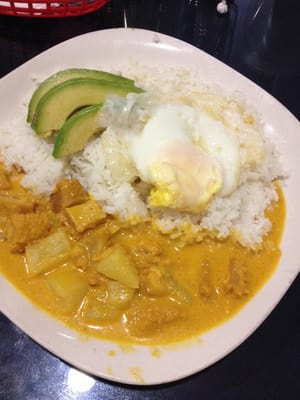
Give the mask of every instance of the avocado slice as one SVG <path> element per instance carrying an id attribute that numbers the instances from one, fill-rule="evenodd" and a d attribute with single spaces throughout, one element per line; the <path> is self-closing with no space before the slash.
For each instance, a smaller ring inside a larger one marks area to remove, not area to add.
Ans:
<path id="1" fill-rule="evenodd" d="M 32 121 L 31 126 L 37 135 L 44 137 L 61 128 L 68 117 L 75 111 L 86 106 L 103 103 L 109 95 L 118 95 L 124 97 L 130 92 L 135 92 L 140 93 L 142 90 L 133 86 L 123 85 L 96 79 L 88 78 L 76 78 L 62 83 L 49 90 L 41 99 L 38 104 Z"/>
<path id="2" fill-rule="evenodd" d="M 53 155 L 55 158 L 59 158 L 73 154 L 83 149 L 86 143 L 94 133 L 95 133 L 100 129 L 97 125 L 97 117 L 102 107 L 102 103 L 86 107 L 72 115 L 64 124 L 57 134 L 54 146 Z"/>
<path id="3" fill-rule="evenodd" d="M 58 72 L 52 75 L 45 80 L 41 82 L 37 88 L 34 92 L 30 100 L 28 108 L 27 122 L 31 124 L 38 103 L 43 96 L 51 89 L 56 86 L 68 80 L 78 78 L 90 78 L 103 80 L 117 84 L 128 85 L 134 87 L 134 81 L 130 79 L 114 74 L 103 71 L 81 68 L 70 68 Z"/>

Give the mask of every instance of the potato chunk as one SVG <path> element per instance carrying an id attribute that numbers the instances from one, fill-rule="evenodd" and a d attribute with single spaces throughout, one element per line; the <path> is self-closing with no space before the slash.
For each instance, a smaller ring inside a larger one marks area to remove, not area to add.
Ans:
<path id="1" fill-rule="evenodd" d="M 87 298 L 82 315 L 83 319 L 93 323 L 99 323 L 103 324 L 106 323 L 110 323 L 120 318 L 121 314 L 121 310 L 108 303 L 103 296 L 102 293 L 98 294 L 97 290 L 96 292 L 88 294 Z"/>
<path id="2" fill-rule="evenodd" d="M 135 293 L 135 289 L 129 288 L 130 287 L 124 285 L 117 281 L 109 281 L 107 284 L 107 295 L 108 293 L 107 301 L 109 304 L 117 308 L 122 309 L 128 307 L 131 302 L 133 298 Z"/>
<path id="3" fill-rule="evenodd" d="M 80 305 L 82 301 L 88 290 L 88 284 L 84 273 L 73 267 L 67 266 L 58 269 L 44 276 L 49 287 L 54 293 L 58 300 L 60 307 L 62 311 L 67 313 L 76 311 Z"/>
<path id="4" fill-rule="evenodd" d="M 70 241 L 65 231 L 61 230 L 58 230 L 48 236 L 47 237 L 26 246 L 25 252 L 27 271 L 28 275 L 35 276 L 43 272 L 46 272 L 64 263 L 72 254 L 72 246 Z"/>
<path id="5" fill-rule="evenodd" d="M 108 228 L 104 226 L 100 226 L 94 230 L 87 232 L 83 238 L 82 242 L 85 246 L 87 250 L 89 257 L 91 261 L 95 261 L 100 259 L 104 249 L 107 244 L 109 240 L 111 235 L 109 230 Z"/>
<path id="6" fill-rule="evenodd" d="M 77 232 L 81 233 L 88 229 L 92 228 L 102 222 L 106 219 L 106 214 L 99 206 L 94 200 L 89 200 L 84 203 L 66 209 L 66 214 L 68 218 L 74 226 Z"/>
<path id="7" fill-rule="evenodd" d="M 117 281 L 131 288 L 135 289 L 139 287 L 139 279 L 137 271 L 135 266 L 130 256 L 123 247 L 116 245 L 109 248 L 102 254 L 102 258 L 94 264 L 96 270 L 104 275 L 109 278 Z"/>
<path id="8" fill-rule="evenodd" d="M 59 212 L 65 208 L 80 204 L 88 200 L 89 198 L 88 194 L 82 186 L 79 181 L 75 180 L 65 180 L 60 181 L 57 185 L 56 189 L 52 195 L 51 198 L 53 210 L 56 212 Z"/>
<path id="9" fill-rule="evenodd" d="M 168 274 L 167 279 L 167 281 L 170 292 L 169 298 L 173 301 L 179 304 L 190 304 L 192 301 L 192 297 L 190 293 L 180 284 L 174 278 L 171 274 Z"/>

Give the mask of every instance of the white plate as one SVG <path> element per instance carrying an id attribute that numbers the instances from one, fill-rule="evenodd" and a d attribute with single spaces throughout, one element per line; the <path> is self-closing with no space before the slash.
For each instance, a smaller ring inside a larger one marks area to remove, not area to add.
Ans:
<path id="1" fill-rule="evenodd" d="M 139 384 L 155 384 L 176 380 L 201 370 L 225 356 L 247 338 L 261 323 L 274 308 L 296 277 L 300 266 L 300 247 L 296 239 L 300 236 L 298 201 L 300 197 L 300 171 L 299 167 L 300 133 L 300 124 L 281 104 L 260 88 L 228 67 L 195 47 L 173 38 L 150 31 L 120 28 L 95 32 L 77 37 L 56 46 L 29 61 L 0 80 L 0 121 L 7 121 L 21 111 L 21 99 L 33 90 L 30 78 L 33 74 L 45 76 L 51 74 L 54 69 L 72 67 L 91 67 L 95 65 L 111 68 L 130 57 L 149 64 L 161 63 L 169 65 L 175 64 L 200 69 L 204 80 L 215 83 L 233 91 L 238 90 L 246 94 L 249 103 L 258 106 L 268 126 L 268 130 L 283 156 L 285 166 L 291 175 L 284 188 L 287 205 L 286 225 L 282 243 L 282 256 L 280 264 L 271 278 L 253 299 L 232 319 L 218 328 L 212 330 L 187 344 L 170 347 L 156 347 L 160 352 L 160 357 L 153 357 L 153 348 L 139 346 L 123 347 L 111 342 L 91 339 L 84 341 L 73 331 L 36 308 L 16 291 L 4 278 L 0 276 L 1 311 L 25 332 L 48 350 L 75 366 L 97 376 L 120 382 Z"/>

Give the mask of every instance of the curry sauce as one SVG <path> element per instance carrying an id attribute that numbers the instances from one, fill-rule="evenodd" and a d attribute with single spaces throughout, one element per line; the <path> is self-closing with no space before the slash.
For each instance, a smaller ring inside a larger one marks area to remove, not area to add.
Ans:
<path id="1" fill-rule="evenodd" d="M 18 173 L 7 173 L 1 168 L 0 186 L 0 268 L 3 275 L 24 295 L 37 306 L 83 334 L 119 341 L 159 344 L 175 342 L 195 336 L 229 319 L 249 301 L 273 273 L 280 258 L 279 246 L 285 218 L 285 203 L 281 187 L 277 186 L 279 201 L 267 212 L 272 224 L 272 230 L 259 249 L 253 250 L 241 246 L 232 238 L 221 240 L 206 238 L 197 244 L 182 246 L 179 240 L 173 240 L 157 231 L 150 223 L 127 224 L 105 213 L 84 190 L 77 181 L 61 181 L 50 198 L 33 195 L 20 186 Z"/>

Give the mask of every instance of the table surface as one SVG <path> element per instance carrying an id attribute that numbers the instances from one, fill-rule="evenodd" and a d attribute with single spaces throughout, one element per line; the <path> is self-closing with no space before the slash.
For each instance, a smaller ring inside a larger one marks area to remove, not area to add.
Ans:
<path id="1" fill-rule="evenodd" d="M 229 1 L 229 13 L 222 15 L 216 13 L 216 0 L 111 0 L 101 10 L 78 17 L 55 19 L 33 19 L 0 15 L 0 78 L 34 56 L 54 45 L 77 35 L 101 29 L 127 26 L 143 28 L 161 32 L 184 40 L 204 50 L 229 65 L 261 86 L 275 97 L 300 120 L 300 3 L 296 0 L 241 0 Z M 57 399 L 148 399 L 216 399 L 221 400 L 232 399 L 286 399 L 291 400 L 300 398 L 300 280 L 299 276 L 272 313 L 251 337 L 225 358 L 203 371 L 183 380 L 164 385 L 149 387 L 126 386 L 87 376 L 81 373 L 48 352 L 34 342 L 4 316 L 0 313 L 0 399 L 44 400 Z"/>

